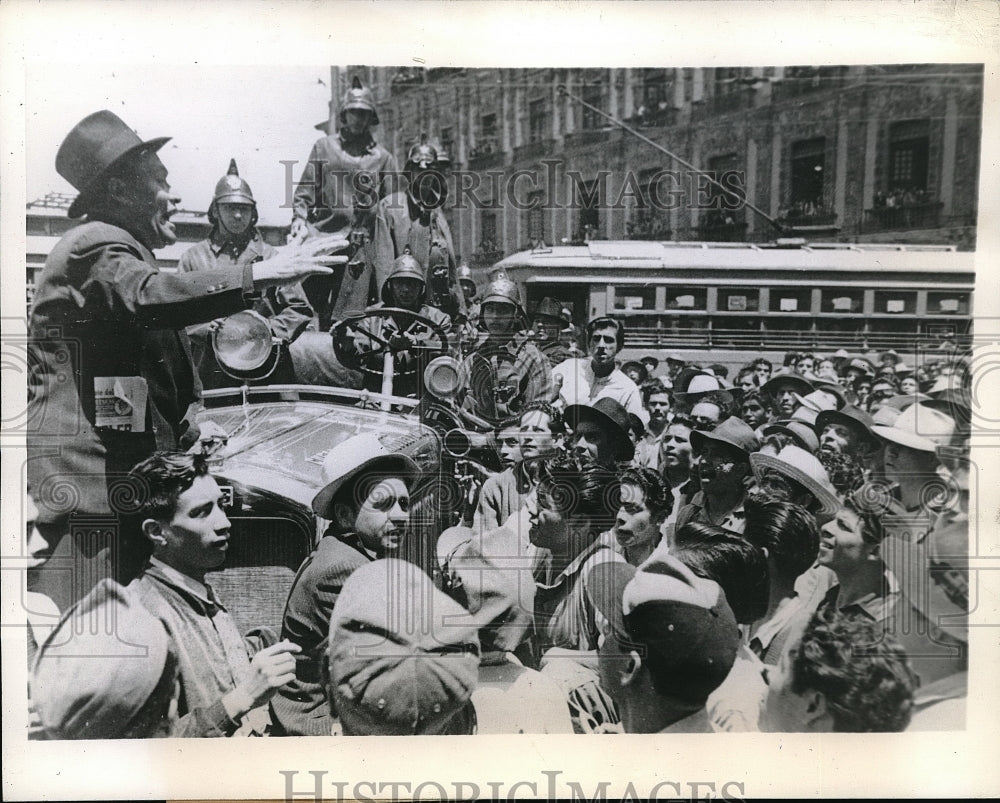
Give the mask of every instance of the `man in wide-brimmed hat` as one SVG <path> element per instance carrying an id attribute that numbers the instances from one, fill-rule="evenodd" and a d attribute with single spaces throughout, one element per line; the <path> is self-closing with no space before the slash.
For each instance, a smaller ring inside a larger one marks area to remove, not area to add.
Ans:
<path id="1" fill-rule="evenodd" d="M 798 446 L 790 444 L 781 449 L 776 455 L 757 452 L 750 455 L 750 464 L 757 482 L 758 497 L 792 502 L 801 506 L 816 516 L 821 523 L 827 521 L 835 515 L 840 506 L 840 501 L 821 462 L 813 455 Z"/>
<path id="2" fill-rule="evenodd" d="M 805 378 L 794 373 L 787 373 L 774 376 L 761 386 L 761 391 L 770 395 L 781 418 L 790 418 L 800 404 L 795 395 L 806 396 L 813 392 L 815 386 Z"/>
<path id="3" fill-rule="evenodd" d="M 104 576 L 126 580 L 133 569 L 120 553 L 118 512 L 109 501 L 116 480 L 153 452 L 191 446 L 202 436 L 219 436 L 222 432 L 199 431 L 193 415 L 201 393 L 184 328 L 250 307 L 261 291 L 331 270 L 324 266 L 345 259 L 321 255 L 347 247 L 344 239 L 327 238 L 303 247 L 284 249 L 266 262 L 170 276 L 159 271 L 151 251 L 176 242 L 173 216 L 180 200 L 171 191 L 166 169 L 157 153 L 170 138 L 142 139 L 111 111 L 98 111 L 78 123 L 63 140 L 56 157 L 56 170 L 80 192 L 69 209 L 70 217 L 87 216 L 83 224 L 71 229 L 53 248 L 40 275 L 30 319 L 28 481 L 39 508 L 39 524 L 54 549 L 53 571 L 43 571 L 42 590 L 64 610 Z M 106 542 L 77 547 L 73 523 L 80 516 L 105 520 Z"/>
<path id="4" fill-rule="evenodd" d="M 758 449 L 759 443 L 753 430 L 743 421 L 735 417 L 729 417 L 720 423 L 711 432 L 691 431 L 690 438 L 693 453 L 699 457 L 698 474 L 701 490 L 677 513 L 676 530 L 691 520 L 715 524 L 742 534 L 746 524 L 743 506 L 746 498 L 747 486 L 746 479 L 751 473 L 750 454 Z"/>
<path id="5" fill-rule="evenodd" d="M 578 404 L 567 407 L 565 413 L 565 419 L 572 430 L 569 442 L 570 451 L 575 452 L 582 457 L 594 460 L 608 466 L 618 463 L 631 461 L 634 456 L 634 444 L 629 435 L 629 414 L 617 401 L 606 397 L 598 399 L 593 405 Z"/>
<path id="6" fill-rule="evenodd" d="M 322 663 L 329 633 L 330 617 L 344 584 L 353 571 L 375 559 L 397 555 L 403 549 L 409 521 L 409 493 L 420 473 L 418 466 L 406 455 L 388 453 L 374 434 L 359 436 L 328 452 L 322 472 L 327 483 L 311 502 L 315 514 L 332 522 L 316 548 L 299 569 L 286 604 L 281 636 L 302 647 L 295 680 L 271 701 L 272 714 L 277 730 L 288 735 L 330 735 L 334 715 L 327 702 Z"/>

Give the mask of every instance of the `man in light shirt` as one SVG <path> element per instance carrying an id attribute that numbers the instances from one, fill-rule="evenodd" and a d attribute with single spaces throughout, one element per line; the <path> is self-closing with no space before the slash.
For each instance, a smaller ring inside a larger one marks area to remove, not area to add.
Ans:
<path id="1" fill-rule="evenodd" d="M 586 334 L 589 357 L 567 359 L 552 370 L 557 386 L 561 382 L 560 397 L 566 406 L 577 404 L 593 405 L 600 398 L 611 398 L 623 406 L 627 412 L 635 414 L 645 425 L 649 423 L 649 414 L 643 407 L 641 394 L 637 385 L 616 366 L 616 357 L 624 345 L 624 324 L 610 317 L 601 317 L 591 320 L 587 325 Z"/>

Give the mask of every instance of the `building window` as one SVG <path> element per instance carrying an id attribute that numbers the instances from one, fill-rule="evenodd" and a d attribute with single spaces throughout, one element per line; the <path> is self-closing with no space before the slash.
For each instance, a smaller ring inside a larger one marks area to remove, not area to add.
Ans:
<path id="1" fill-rule="evenodd" d="M 483 250 L 496 250 L 498 246 L 497 232 L 498 228 L 497 212 L 494 210 L 482 210 L 480 213 L 480 221 L 481 241 L 480 245 Z"/>
<path id="2" fill-rule="evenodd" d="M 578 239 L 588 242 L 593 239 L 597 239 L 600 228 L 600 183 L 596 179 L 588 182 L 580 181 L 576 183 L 576 191 L 579 214 L 578 220 L 579 226 Z"/>
<path id="3" fill-rule="evenodd" d="M 897 193 L 925 193 L 928 188 L 928 168 L 930 140 L 929 133 L 929 120 L 917 120 L 894 123 L 890 126 L 889 141 L 888 190 L 890 194 Z"/>
<path id="4" fill-rule="evenodd" d="M 824 207 L 825 163 L 826 139 L 821 137 L 794 142 L 791 147 L 789 205 L 781 212 L 780 217 L 790 221 L 817 221 L 817 219 L 828 215 L 828 210 Z"/>
<path id="5" fill-rule="evenodd" d="M 545 226 L 544 191 L 540 189 L 531 192 L 528 196 L 529 207 L 527 213 L 527 233 L 529 241 L 534 245 L 545 242 Z"/>
<path id="6" fill-rule="evenodd" d="M 546 101 L 543 97 L 529 102 L 528 109 L 528 121 L 529 125 L 528 138 L 528 142 L 535 143 L 540 142 L 546 139 L 548 128 L 548 117 L 546 107 Z"/>
<path id="7" fill-rule="evenodd" d="M 709 203 L 702 218 L 702 228 L 716 231 L 723 239 L 742 238 L 742 231 L 744 227 L 743 196 L 737 188 L 743 186 L 743 179 L 737 174 L 738 156 L 734 153 L 713 157 L 708 160 L 708 171 L 717 181 L 737 192 L 739 197 L 735 197 L 714 184 L 708 185 Z"/>
<path id="8" fill-rule="evenodd" d="M 642 80 L 639 104 L 636 114 L 640 123 L 647 125 L 662 125 L 668 122 L 668 115 L 672 104 L 674 88 L 672 80 L 667 77 L 668 71 L 664 69 L 643 69 L 642 74 Z"/>
<path id="9" fill-rule="evenodd" d="M 449 126 L 450 127 L 442 127 L 440 131 L 440 142 L 441 150 L 453 160 L 456 156 L 454 146 L 454 141 L 453 128 Z"/>
<path id="10" fill-rule="evenodd" d="M 599 78 L 594 83 L 589 82 L 583 86 L 582 93 L 582 99 L 587 103 L 599 109 L 603 109 L 603 98 L 602 85 Z M 592 130 L 602 128 L 605 119 L 591 109 L 583 106 L 581 120 L 581 128 L 585 130 Z"/>
<path id="11" fill-rule="evenodd" d="M 670 240 L 671 233 L 668 214 L 658 194 L 663 190 L 657 189 L 657 196 L 654 198 L 654 185 L 664 176 L 661 167 L 642 170 L 639 175 L 639 196 L 630 218 L 626 224 L 628 238 L 640 240 Z"/>
<path id="12" fill-rule="evenodd" d="M 481 115 L 479 121 L 479 129 L 477 133 L 476 144 L 476 155 L 481 156 L 499 152 L 499 143 L 497 117 L 495 113 Z"/>

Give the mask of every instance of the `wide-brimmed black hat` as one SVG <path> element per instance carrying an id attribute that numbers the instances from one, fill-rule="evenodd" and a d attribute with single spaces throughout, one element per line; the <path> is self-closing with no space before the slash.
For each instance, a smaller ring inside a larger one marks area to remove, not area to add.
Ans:
<path id="1" fill-rule="evenodd" d="M 563 323 L 562 310 L 562 305 L 557 301 L 549 297 L 544 297 L 538 304 L 532 315 L 533 320 L 538 318 L 551 319 Z"/>
<path id="2" fill-rule="evenodd" d="M 99 186 L 99 180 L 113 166 L 125 157 L 139 150 L 158 151 L 171 137 L 161 137 L 144 141 L 115 114 L 107 109 L 92 114 L 80 121 L 69 133 L 63 141 L 57 153 L 55 165 L 57 172 L 78 190 L 79 194 L 68 210 L 69 217 L 79 217 L 86 213 L 94 192 Z"/>
<path id="3" fill-rule="evenodd" d="M 814 390 L 814 384 L 801 375 L 789 372 L 790 373 L 780 373 L 773 376 L 761 387 L 761 391 L 773 395 L 779 386 L 784 385 L 789 386 L 792 391 L 800 395 L 805 396 Z"/>
<path id="4" fill-rule="evenodd" d="M 866 412 L 854 406 L 847 406 L 840 410 L 826 410 L 819 413 L 816 419 L 815 428 L 817 435 L 822 435 L 823 430 L 828 424 L 835 423 L 843 425 L 863 436 L 864 440 L 873 446 L 878 446 L 879 442 L 871 428 L 874 424 L 872 417 Z"/>
<path id="5" fill-rule="evenodd" d="M 713 430 L 706 432 L 694 430 L 690 433 L 690 443 L 695 453 L 701 453 L 707 441 L 713 441 L 725 444 L 735 448 L 748 455 L 759 448 L 759 441 L 753 429 L 741 419 L 731 416 L 718 424 Z"/>
<path id="6" fill-rule="evenodd" d="M 576 404 L 567 406 L 565 413 L 565 419 L 574 430 L 580 422 L 589 421 L 594 422 L 609 434 L 613 444 L 616 461 L 623 462 L 632 460 L 634 456 L 634 445 L 629 435 L 630 422 L 628 413 L 620 403 L 608 397 L 602 397 L 595 401 L 593 405 Z"/>

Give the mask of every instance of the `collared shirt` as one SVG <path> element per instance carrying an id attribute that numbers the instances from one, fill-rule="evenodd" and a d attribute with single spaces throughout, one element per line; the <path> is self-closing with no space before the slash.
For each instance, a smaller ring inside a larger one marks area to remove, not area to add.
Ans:
<path id="1" fill-rule="evenodd" d="M 708 514 L 706 507 L 706 499 L 704 491 L 698 491 L 684 507 L 678 512 L 675 522 L 675 531 L 690 521 L 694 521 L 715 524 L 733 532 L 741 534 L 745 531 L 746 519 L 744 508 L 745 496 L 736 507 L 727 513 L 719 522 L 712 521 Z"/>
<path id="2" fill-rule="evenodd" d="M 635 454 L 633 462 L 636 466 L 650 468 L 654 470 L 658 470 L 659 462 L 659 456 L 661 444 L 666 427 L 660 433 L 656 434 L 647 431 L 637 442 L 635 448 Z"/>
<path id="3" fill-rule="evenodd" d="M 629 412 L 635 414 L 646 426 L 650 417 L 642 404 L 641 394 L 637 385 L 617 367 L 604 377 L 596 377 L 592 367 L 592 359 L 588 358 L 569 358 L 553 369 L 553 376 L 562 378 L 560 397 L 567 406 L 574 404 L 592 405 L 598 399 L 606 397 L 617 401 Z"/>
<path id="4" fill-rule="evenodd" d="M 842 604 L 840 600 L 841 585 L 838 583 L 830 587 L 822 599 L 821 606 L 835 605 L 840 612 L 854 614 L 862 614 L 877 622 L 883 622 L 889 619 L 899 599 L 900 589 L 894 574 L 885 566 L 880 590 L 869 593 L 860 598 Z"/>
<path id="5" fill-rule="evenodd" d="M 162 621 L 170 634 L 178 660 L 181 691 L 178 712 L 180 719 L 173 736 L 263 735 L 269 722 L 266 706 L 247 712 L 241 724 L 228 719 L 221 698 L 246 679 L 250 672 L 250 660 L 245 644 L 231 615 L 215 597 L 210 588 L 152 557 L 146 568 L 130 585 L 146 608 Z M 206 719 L 215 725 L 205 732 L 205 710 L 211 712 Z"/>
<path id="6" fill-rule="evenodd" d="M 593 543 L 578 555 L 552 579 L 550 567 L 540 566 L 535 576 L 536 591 L 535 600 L 536 621 L 539 625 L 540 655 L 549 647 L 554 646 L 584 651 L 597 649 L 599 631 L 597 625 L 587 583 L 594 567 L 603 562 L 624 562 L 624 558 L 598 537 Z"/>
<path id="7" fill-rule="evenodd" d="M 793 594 L 780 602 L 774 614 L 751 631 L 746 641 L 751 651 L 766 665 L 777 666 L 782 653 L 805 628 L 826 593 L 836 582 L 836 575 L 826 567 L 813 566 L 797 578 Z"/>

